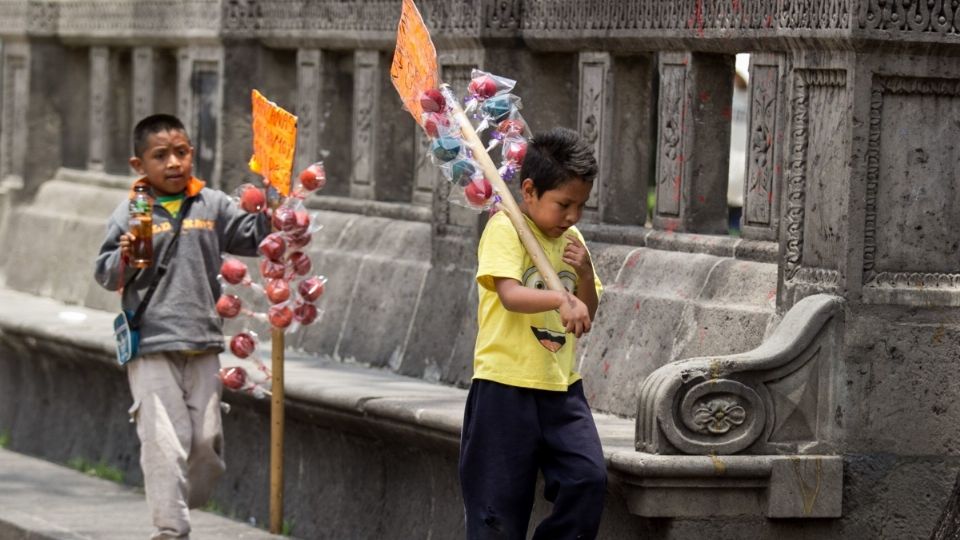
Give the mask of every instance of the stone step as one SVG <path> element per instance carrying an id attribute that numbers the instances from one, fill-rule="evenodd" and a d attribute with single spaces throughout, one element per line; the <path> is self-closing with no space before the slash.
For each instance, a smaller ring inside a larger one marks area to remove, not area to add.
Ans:
<path id="1" fill-rule="evenodd" d="M 98 478 L 49 462 L 0 449 L 0 538 L 7 540 L 116 540 L 148 539 L 152 532 L 149 513 L 143 494 L 133 488 Z M 204 511 L 192 510 L 192 540 L 263 540 L 284 538 L 236 521 Z"/>

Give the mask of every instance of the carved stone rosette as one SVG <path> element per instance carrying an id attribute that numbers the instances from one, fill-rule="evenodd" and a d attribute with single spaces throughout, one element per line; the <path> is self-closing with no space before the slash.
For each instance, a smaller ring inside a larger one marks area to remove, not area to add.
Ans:
<path id="1" fill-rule="evenodd" d="M 837 354 L 843 300 L 837 296 L 818 294 L 803 299 L 790 310 L 770 338 L 753 351 L 729 356 L 692 358 L 668 364 L 655 371 L 642 382 L 636 428 L 636 447 L 638 451 L 660 454 L 769 454 L 829 452 L 833 449 L 835 409 L 832 372 Z"/>

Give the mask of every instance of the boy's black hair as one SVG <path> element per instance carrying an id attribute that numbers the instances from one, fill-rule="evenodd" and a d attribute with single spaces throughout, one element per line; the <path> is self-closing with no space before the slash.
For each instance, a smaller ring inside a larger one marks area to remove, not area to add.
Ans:
<path id="1" fill-rule="evenodd" d="M 134 128 L 133 137 L 133 151 L 135 156 L 142 157 L 143 153 L 146 149 L 147 138 L 153 134 L 165 131 L 181 131 L 186 133 L 184 125 L 177 117 L 169 114 L 155 114 L 146 117 L 139 121 Z"/>
<path id="2" fill-rule="evenodd" d="M 539 198 L 545 192 L 559 187 L 566 182 L 578 178 L 591 183 L 598 173 L 598 167 L 592 148 L 577 132 L 567 128 L 558 127 L 537 135 L 529 141 L 525 157 L 521 169 L 521 179 L 531 178 Z"/>

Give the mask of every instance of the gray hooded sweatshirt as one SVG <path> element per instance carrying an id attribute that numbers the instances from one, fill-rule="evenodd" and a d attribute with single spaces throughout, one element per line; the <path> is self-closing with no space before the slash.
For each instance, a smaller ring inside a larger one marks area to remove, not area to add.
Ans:
<path id="1" fill-rule="evenodd" d="M 218 278 L 222 252 L 243 256 L 255 256 L 260 242 L 270 231 L 270 222 L 265 213 L 247 214 L 223 192 L 203 187 L 196 195 L 184 219 L 181 234 L 169 263 L 167 272 L 161 279 L 140 323 L 140 354 L 176 351 L 223 351 L 222 321 L 215 310 L 215 305 L 222 291 Z M 153 213 L 154 235 L 154 264 L 138 273 L 132 282 L 128 283 L 137 271 L 126 264 L 121 275 L 119 237 L 128 230 L 128 201 L 123 201 L 108 220 L 106 236 L 96 261 L 95 278 L 99 284 L 109 290 L 118 290 L 123 284 L 122 308 L 132 313 L 138 308 L 172 239 L 176 221 L 164 207 L 155 203 Z"/>

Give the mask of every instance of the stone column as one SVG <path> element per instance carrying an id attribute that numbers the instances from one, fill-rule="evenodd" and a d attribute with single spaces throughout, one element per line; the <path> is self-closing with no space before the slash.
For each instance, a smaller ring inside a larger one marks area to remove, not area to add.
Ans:
<path id="1" fill-rule="evenodd" d="M 323 61 L 322 52 L 318 49 L 298 49 L 297 54 L 297 146 L 295 155 L 294 174 L 303 169 L 320 158 L 320 134 L 323 124 L 320 96 L 323 85 Z"/>
<path id="2" fill-rule="evenodd" d="M 783 182 L 783 170 L 782 157 L 785 144 L 786 120 L 784 113 L 786 106 L 786 76 L 789 71 L 785 55 L 774 53 L 756 53 L 751 55 L 749 90 L 750 97 L 747 140 L 746 178 L 744 184 L 744 207 L 741 222 L 741 233 L 744 238 L 760 240 L 776 240 L 779 232 L 780 212 L 780 198 Z"/>
<path id="3" fill-rule="evenodd" d="M 219 46 L 202 46 L 198 45 L 180 49 L 178 56 L 178 86 L 177 113 L 189 132 L 195 149 L 194 162 L 194 175 L 209 182 L 215 187 L 222 187 L 221 177 L 222 161 L 220 157 L 222 96 L 223 56 L 223 48 Z"/>
<path id="4" fill-rule="evenodd" d="M 657 202 L 653 223 L 656 228 L 682 232 L 725 234 L 727 230 L 727 206 L 726 197 L 729 154 L 729 140 L 734 69 L 733 56 L 687 52 L 681 53 L 659 53 L 660 82 L 656 188 Z"/>
<path id="5" fill-rule="evenodd" d="M 643 226 L 646 218 L 646 201 L 648 177 L 652 164 L 653 128 L 655 121 L 655 110 L 652 102 L 654 73 L 651 56 L 614 56 L 607 52 L 582 52 L 579 56 L 580 85 L 578 115 L 579 130 L 593 146 L 599 164 L 599 173 L 586 208 L 585 219 L 605 223 L 637 225 Z"/>

